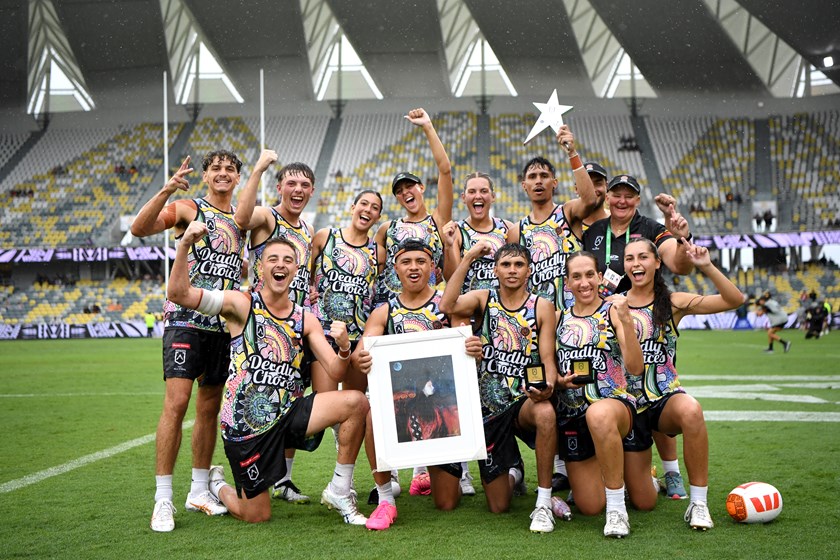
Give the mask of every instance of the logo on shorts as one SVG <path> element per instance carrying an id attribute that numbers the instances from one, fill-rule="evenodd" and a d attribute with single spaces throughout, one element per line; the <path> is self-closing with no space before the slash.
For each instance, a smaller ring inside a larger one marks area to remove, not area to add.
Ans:
<path id="1" fill-rule="evenodd" d="M 633 429 L 631 429 L 625 439 L 626 441 L 630 442 L 634 441 L 635 437 L 635 434 Z"/>
<path id="2" fill-rule="evenodd" d="M 185 350 L 181 349 L 179 349 L 175 351 L 174 360 L 175 364 L 180 365 L 184 365 L 186 360 L 186 354 Z"/>
<path id="3" fill-rule="evenodd" d="M 574 437 L 568 437 L 567 442 L 567 446 L 570 451 L 576 451 L 578 448 L 578 441 L 576 436 Z"/>
<path id="4" fill-rule="evenodd" d="M 249 478 L 249 479 L 253 481 L 258 479 L 260 473 L 258 468 L 256 464 L 251 464 L 248 468 L 246 472 Z"/>

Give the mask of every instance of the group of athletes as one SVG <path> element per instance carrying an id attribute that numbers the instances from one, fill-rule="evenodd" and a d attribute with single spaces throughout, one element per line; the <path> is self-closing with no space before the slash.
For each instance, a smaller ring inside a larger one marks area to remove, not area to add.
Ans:
<path id="1" fill-rule="evenodd" d="M 488 457 L 477 466 L 490 512 L 506 512 L 514 495 L 524 492 L 524 467 L 517 438 L 535 451 L 538 488 L 530 531 L 553 531 L 552 492 L 568 486 L 575 505 L 584 516 L 606 512 L 605 536 L 622 538 L 630 533 L 626 499 L 638 510 L 654 509 L 660 485 L 671 498 L 689 498 L 684 521 L 699 531 L 714 527 L 707 505 L 708 437 L 700 404 L 682 390 L 675 367 L 677 326 L 684 315 L 716 313 L 741 306 L 742 294 L 712 263 L 707 249 L 693 244 L 688 224 L 668 194 L 655 197 L 665 224 L 639 214 L 641 185 L 629 174 L 611 178 L 601 164 L 581 162 L 570 128 L 562 126 L 556 140 L 568 156 L 577 194 L 561 205 L 553 201 L 558 182 L 555 166 L 542 157 L 530 159 L 522 170 L 521 187 L 532 203 L 531 213 L 515 223 L 493 216 L 494 184 L 486 173 L 474 172 L 465 179 L 461 196 L 468 217 L 453 222 L 453 179 L 448 155 L 426 111 L 414 108 L 404 118 L 424 131 L 438 169 L 437 205 L 429 209 L 422 180 L 411 172 L 398 173 L 391 188 L 405 215 L 377 226 L 383 206 L 382 195 L 369 189 L 356 194 L 349 224 L 315 231 L 300 218 L 315 189 L 315 175 L 305 163 L 287 164 L 277 173 L 278 206 L 256 206 L 256 193 L 262 177 L 278 159 L 275 151 L 263 150 L 234 206 L 242 163 L 231 151 L 212 151 L 202 161 L 204 197 L 168 201 L 179 190 L 189 190 L 190 157 L 136 216 L 131 233 L 143 237 L 173 228 L 179 241 L 167 292 L 163 346 L 165 397 L 156 439 L 156 490 L 151 529 L 170 532 L 175 526 L 172 475 L 182 436 L 181 425 L 196 381 L 196 418 L 192 436 L 192 482 L 184 508 L 212 515 L 228 513 L 249 523 L 269 520 L 272 496 L 301 504 L 310 501 L 291 480 L 295 449 L 315 450 L 328 426 L 335 431 L 337 455 L 333 477 L 321 494 L 320 503 L 338 511 L 345 522 L 381 531 L 395 523 L 400 486 L 397 472 L 377 472 L 366 387 L 373 360 L 360 341 L 365 337 L 472 325 L 464 351 L 476 360 Z M 411 481 L 410 494 L 430 494 L 438 509 L 455 509 L 463 494 L 475 494 L 467 463 L 417 467 Z M 716 296 L 671 292 L 663 279 L 663 266 L 680 275 L 699 269 L 717 286 Z M 353 477 L 356 458 L 364 443 L 376 485 L 367 502 L 377 505 L 369 517 L 360 513 Z M 210 466 L 219 424 L 233 484 L 227 484 L 222 466 Z M 674 437 L 681 433 L 690 492 L 684 490 Z M 664 482 L 651 475 L 654 442 L 664 465 Z M 525 383 L 526 366 L 544 370 L 544 383 Z M 250 289 L 240 289 L 247 246 L 250 262 Z M 415 437 L 423 438 L 422 418 L 416 418 Z"/>

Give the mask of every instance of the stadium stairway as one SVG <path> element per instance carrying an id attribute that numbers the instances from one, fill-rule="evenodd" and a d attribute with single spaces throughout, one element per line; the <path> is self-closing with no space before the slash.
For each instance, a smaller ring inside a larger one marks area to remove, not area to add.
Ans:
<path id="1" fill-rule="evenodd" d="M 490 117 L 486 114 L 477 114 L 476 153 L 476 170 L 488 172 L 491 168 L 490 155 L 491 151 L 490 130 Z M 459 195 L 459 191 L 464 186 L 458 184 L 459 178 L 454 178 L 455 182 L 454 186 L 456 197 Z"/>
<path id="2" fill-rule="evenodd" d="M 169 152 L 169 167 L 175 171 L 181 163 L 180 156 L 185 153 L 187 144 L 196 125 L 196 121 L 188 121 L 183 126 L 180 133 L 171 145 Z M 170 175 L 162 164 L 153 177 L 133 213 L 135 216 L 142 206 L 165 184 Z M 123 233 L 119 231 L 119 222 L 112 227 L 104 230 L 97 241 L 102 246 L 107 246 L 113 244 L 116 236 L 117 240 L 123 237 Z M 196 155 L 192 154 L 191 166 L 195 169 L 200 169 L 201 162 L 196 160 Z M 153 244 L 153 240 L 146 243 Z M 199 171 L 199 182 L 201 176 Z"/>
<path id="3" fill-rule="evenodd" d="M 330 120 L 319 155 L 317 164 L 314 170 L 316 181 L 320 178 L 322 184 L 326 185 L 329 172 L 343 120 L 339 117 L 335 117 Z M 328 227 L 329 216 L 325 213 L 319 212 L 316 217 L 315 226 L 316 231 L 321 228 Z"/>
<path id="4" fill-rule="evenodd" d="M 652 142 L 644 118 L 636 116 L 631 116 L 630 120 L 632 125 L 635 138 L 640 150 L 640 154 L 644 169 L 647 183 L 646 187 L 650 189 L 650 201 L 663 191 L 663 184 L 659 169 L 656 163 Z M 652 207 L 645 210 L 646 215 L 653 216 L 658 216 L 659 214 L 654 204 Z"/>
<path id="5" fill-rule="evenodd" d="M 45 134 L 46 130 L 39 130 L 31 133 L 29 137 L 20 147 L 17 151 L 6 163 L 0 170 L 0 183 L 2 183 L 10 173 L 39 141 L 41 137 Z"/>

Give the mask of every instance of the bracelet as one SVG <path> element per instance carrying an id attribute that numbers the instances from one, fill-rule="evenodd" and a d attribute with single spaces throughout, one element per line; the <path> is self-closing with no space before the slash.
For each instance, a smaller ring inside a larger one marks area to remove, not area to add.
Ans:
<path id="1" fill-rule="evenodd" d="M 580 156 L 576 153 L 574 156 L 570 157 L 570 164 L 573 170 L 575 170 L 583 167 L 583 165 Z"/>
<path id="2" fill-rule="evenodd" d="M 345 349 L 339 349 L 338 355 L 339 359 L 346 360 L 348 360 L 351 355 L 350 348 L 349 346 Z"/>
<path id="3" fill-rule="evenodd" d="M 691 241 L 693 238 L 692 234 L 690 232 L 685 238 L 686 241 Z M 679 239 L 677 239 L 678 244 L 682 245 L 683 243 L 683 239 L 681 238 Z"/>

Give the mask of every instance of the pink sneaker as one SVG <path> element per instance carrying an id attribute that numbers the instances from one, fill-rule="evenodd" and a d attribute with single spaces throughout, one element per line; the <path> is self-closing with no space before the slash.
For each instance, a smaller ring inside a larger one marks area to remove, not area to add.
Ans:
<path id="1" fill-rule="evenodd" d="M 386 530 L 393 524 L 397 517 L 397 508 L 392 504 L 384 502 L 377 506 L 377 507 L 369 517 L 366 523 L 366 527 L 370 530 Z"/>
<path id="2" fill-rule="evenodd" d="M 431 487 L 430 478 L 428 473 L 420 473 L 413 478 L 410 485 L 410 495 L 416 496 L 421 495 L 430 495 L 431 491 Z"/>

